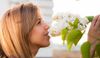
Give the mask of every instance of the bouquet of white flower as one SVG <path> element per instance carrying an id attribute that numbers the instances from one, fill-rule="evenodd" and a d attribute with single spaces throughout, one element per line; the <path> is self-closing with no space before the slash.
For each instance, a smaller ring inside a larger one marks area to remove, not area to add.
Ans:
<path id="1" fill-rule="evenodd" d="M 50 29 L 50 34 L 53 36 L 57 36 L 61 35 L 62 37 L 62 38 L 64 45 L 66 41 L 67 42 L 67 46 L 69 50 L 70 50 L 73 44 L 76 45 L 77 45 L 77 44 L 81 38 L 84 33 L 88 23 L 93 19 L 93 16 L 89 16 L 82 18 L 78 15 L 69 13 L 56 13 L 58 14 L 54 14 L 53 17 L 52 23 Z"/>

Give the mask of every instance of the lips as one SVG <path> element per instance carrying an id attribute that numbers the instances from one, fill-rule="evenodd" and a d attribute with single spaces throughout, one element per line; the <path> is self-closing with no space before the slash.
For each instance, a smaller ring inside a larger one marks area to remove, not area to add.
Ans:
<path id="1" fill-rule="evenodd" d="M 47 32 L 43 35 L 48 36 L 49 32 Z"/>
<path id="2" fill-rule="evenodd" d="M 45 36 L 49 37 L 48 38 L 49 40 L 50 36 L 48 34 L 50 33 L 48 32 L 44 34 L 46 35 Z"/>

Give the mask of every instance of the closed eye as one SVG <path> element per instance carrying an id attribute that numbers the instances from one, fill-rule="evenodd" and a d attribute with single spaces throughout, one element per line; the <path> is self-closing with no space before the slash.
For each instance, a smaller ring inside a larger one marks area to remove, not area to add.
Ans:
<path id="1" fill-rule="evenodd" d="M 40 19 L 37 23 L 38 24 L 40 24 L 41 23 Z"/>
<path id="2" fill-rule="evenodd" d="M 36 25 L 41 24 L 41 19 L 40 17 L 36 23 Z"/>

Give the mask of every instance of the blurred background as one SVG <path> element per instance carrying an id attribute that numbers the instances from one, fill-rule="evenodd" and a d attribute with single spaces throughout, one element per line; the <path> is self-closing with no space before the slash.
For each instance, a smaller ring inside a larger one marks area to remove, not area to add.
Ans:
<path id="1" fill-rule="evenodd" d="M 2 16 L 2 15 L 5 11 L 6 10 L 10 8 L 12 6 L 16 4 L 21 3 L 30 2 L 35 3 L 40 7 L 42 14 L 44 17 L 45 21 L 49 24 L 51 24 L 52 18 L 51 20 L 52 15 L 58 12 L 69 12 L 73 13 L 78 14 L 82 17 L 90 15 L 94 15 L 93 16 L 100 14 L 100 9 L 99 4 L 100 6 L 100 0 L 0 0 L 0 16 Z M 88 25 L 87 30 L 80 41 L 76 47 L 73 47 L 71 52 L 67 51 L 66 47 L 67 46 L 62 44 L 61 36 L 55 37 L 51 37 L 50 41 L 51 43 L 51 45 L 49 47 L 45 48 L 41 48 L 36 56 L 38 58 L 74 58 L 72 57 L 76 58 L 74 57 L 79 58 L 81 58 L 80 50 L 80 46 L 83 42 L 87 41 L 87 34 L 89 27 Z"/>

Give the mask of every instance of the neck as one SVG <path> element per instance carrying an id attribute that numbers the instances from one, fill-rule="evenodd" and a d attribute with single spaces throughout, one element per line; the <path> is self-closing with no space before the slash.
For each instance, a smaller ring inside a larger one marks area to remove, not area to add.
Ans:
<path id="1" fill-rule="evenodd" d="M 33 55 L 33 56 L 37 56 L 36 55 L 39 49 L 39 47 L 35 46 L 32 47 L 32 45 L 30 48 Z"/>

